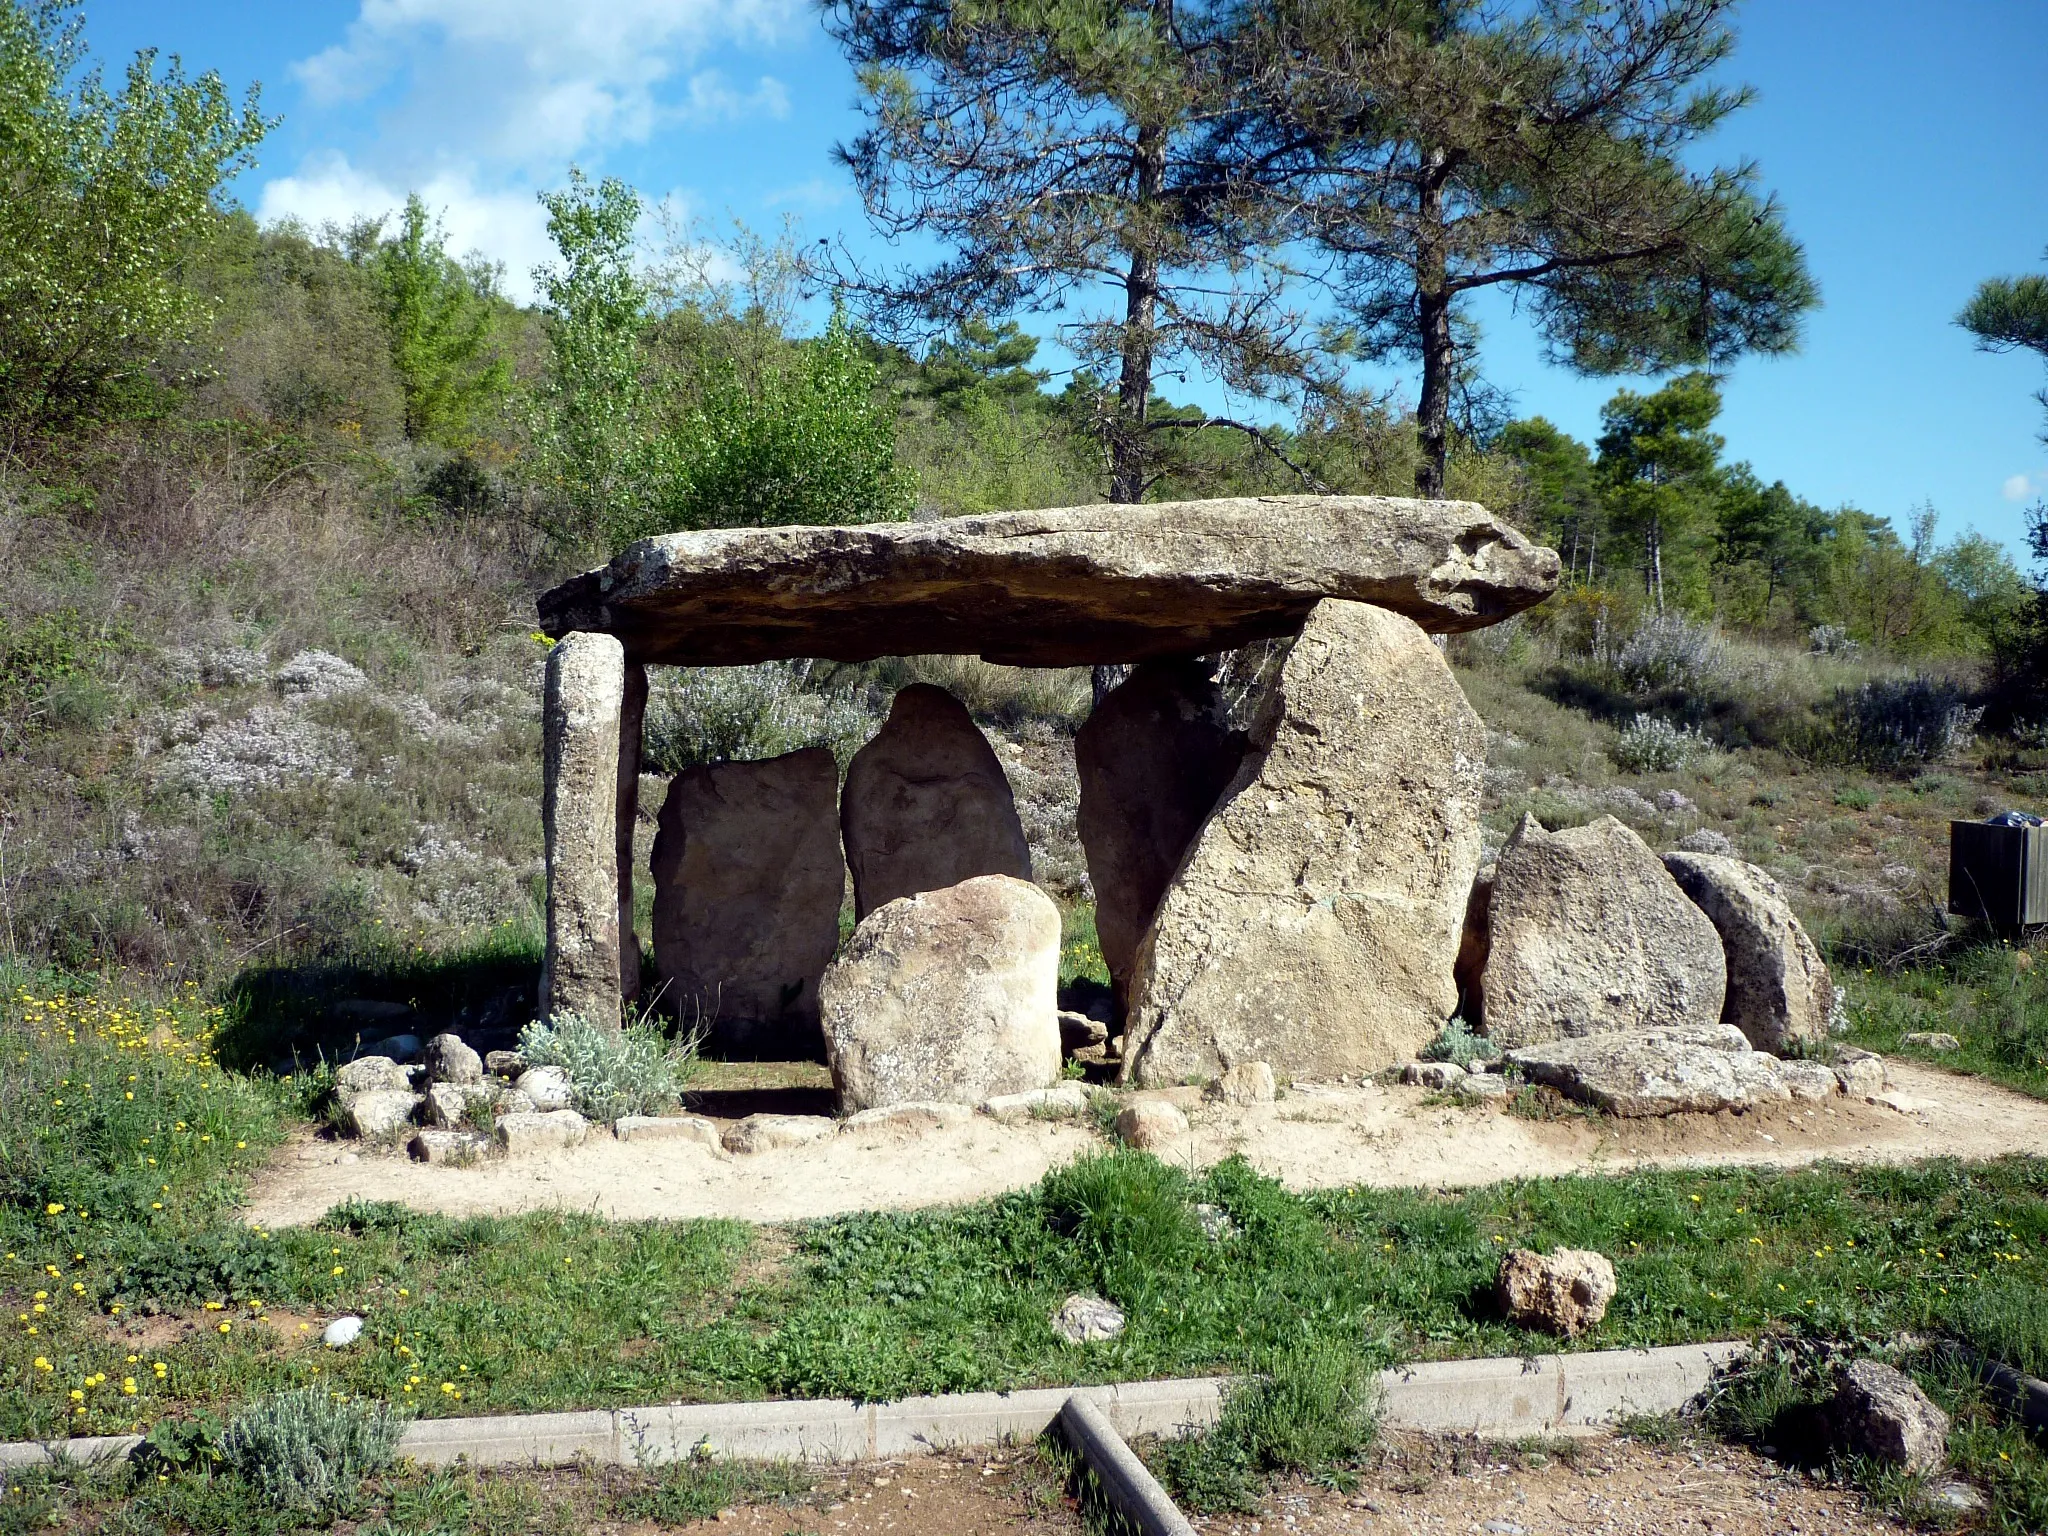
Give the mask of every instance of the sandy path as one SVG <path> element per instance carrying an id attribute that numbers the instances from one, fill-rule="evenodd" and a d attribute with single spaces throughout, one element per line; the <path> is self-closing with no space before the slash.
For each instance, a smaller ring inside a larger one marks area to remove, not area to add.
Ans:
<path id="1" fill-rule="evenodd" d="M 1986 1158 L 2016 1152 L 2048 1155 L 2048 1105 L 1973 1078 L 1895 1061 L 1889 1064 L 1894 1105 L 1838 1100 L 1744 1114 L 1623 1121 L 1605 1118 L 1531 1122 L 1493 1107 L 1450 1107 L 1411 1087 L 1299 1085 L 1274 1104 L 1241 1109 L 1195 1101 L 1192 1089 L 1165 1093 L 1189 1107 L 1190 1134 L 1160 1155 L 1195 1168 L 1237 1153 L 1294 1189 L 1376 1186 L 1464 1187 L 1519 1176 L 1545 1176 L 1644 1167 L 1797 1166 L 1819 1160 L 1900 1162 L 1935 1156 Z M 401 1151 L 352 1153 L 346 1144 L 306 1140 L 284 1149 L 252 1187 L 249 1221 L 264 1228 L 304 1224 L 348 1198 L 401 1201 L 414 1208 L 464 1216 L 558 1207 L 629 1219 L 723 1216 L 775 1223 L 853 1211 L 965 1203 L 1033 1184 L 1050 1169 L 1102 1143 L 1073 1123 L 1000 1124 L 982 1116 L 957 1130 L 843 1132 L 807 1146 L 734 1157 L 687 1142 L 623 1144 L 601 1135 L 575 1150 L 457 1168 L 410 1163 Z"/>

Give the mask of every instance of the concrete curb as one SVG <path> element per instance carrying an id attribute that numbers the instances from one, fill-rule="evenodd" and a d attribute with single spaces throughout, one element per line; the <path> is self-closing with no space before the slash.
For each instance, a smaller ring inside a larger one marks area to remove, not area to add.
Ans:
<path id="1" fill-rule="evenodd" d="M 476 1466 L 561 1465 L 582 1458 L 602 1464 L 653 1464 L 695 1454 L 748 1459 L 841 1462 L 909 1456 L 952 1448 L 1032 1439 L 1043 1433 L 1078 1389 L 1120 1436 L 1175 1435 L 1215 1423 L 1226 1378 L 1212 1377 L 1067 1388 L 928 1396 L 875 1405 L 843 1399 L 758 1402 L 415 1420 L 407 1429 L 399 1451 L 425 1465 L 442 1466 L 464 1458 Z M 1704 1390 L 1716 1369 L 1747 1351 L 1740 1341 L 1656 1348 L 1424 1363 L 1380 1373 L 1381 1423 L 1390 1428 L 1506 1439 L 1595 1433 L 1628 1416 L 1675 1413 Z M 0 1444 L 0 1467 L 30 1466 L 65 1458 L 83 1462 L 127 1455 L 140 1442 L 136 1435 Z"/>
<path id="2" fill-rule="evenodd" d="M 1070 1394 L 1059 1414 L 1059 1425 L 1090 1467 L 1112 1505 L 1146 1536 L 1195 1536 L 1193 1528 L 1139 1458 L 1132 1452 L 1085 1390 Z"/>

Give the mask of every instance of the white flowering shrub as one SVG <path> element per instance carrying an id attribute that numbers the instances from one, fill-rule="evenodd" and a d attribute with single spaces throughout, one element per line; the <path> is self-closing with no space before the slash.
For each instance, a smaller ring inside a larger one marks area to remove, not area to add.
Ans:
<path id="1" fill-rule="evenodd" d="M 1673 612 L 1646 617 L 1613 653 L 1612 666 L 1624 686 L 1632 692 L 1643 695 L 1675 689 L 1698 695 L 1722 680 L 1727 670 L 1727 658 L 1720 638 L 1710 626 L 1699 624 Z"/>
<path id="2" fill-rule="evenodd" d="M 674 1106 L 697 1067 L 697 1037 L 670 1039 L 653 1023 L 633 1024 L 615 1032 L 578 1014 L 566 1012 L 527 1024 L 519 1039 L 518 1052 L 529 1066 L 555 1066 L 567 1072 L 578 1109 L 590 1119 L 611 1124 L 623 1116 L 655 1113 Z"/>
<path id="3" fill-rule="evenodd" d="M 1684 768 L 1712 749 L 1711 744 L 1697 728 L 1682 728 L 1660 717 L 1639 713 L 1630 724 L 1624 727 L 1612 755 L 1617 764 L 1628 772 L 1639 773 L 1676 771 Z"/>
<path id="4" fill-rule="evenodd" d="M 650 770 L 669 774 L 697 764 L 767 759 L 807 747 L 829 747 L 842 766 L 878 725 L 861 696 L 841 691 L 821 692 L 805 687 L 811 677 L 809 662 L 776 662 L 747 667 L 676 668 L 660 672 L 651 692 L 644 725 L 644 758 Z"/>

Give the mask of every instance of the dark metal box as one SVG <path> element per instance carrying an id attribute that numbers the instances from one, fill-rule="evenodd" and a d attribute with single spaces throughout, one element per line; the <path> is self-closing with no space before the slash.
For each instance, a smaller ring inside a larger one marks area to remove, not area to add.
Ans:
<path id="1" fill-rule="evenodd" d="M 1956 821 L 1951 823 L 1949 910 L 1954 915 L 1977 919 L 2005 929 L 2048 923 L 2048 828 Z"/>

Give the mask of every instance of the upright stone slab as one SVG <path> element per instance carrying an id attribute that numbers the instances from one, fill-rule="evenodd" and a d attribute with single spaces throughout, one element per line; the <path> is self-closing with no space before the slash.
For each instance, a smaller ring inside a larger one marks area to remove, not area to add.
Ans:
<path id="1" fill-rule="evenodd" d="M 649 690 L 645 665 L 629 662 L 624 671 L 615 811 L 620 947 L 621 995 L 630 1002 L 639 997 L 642 956 L 635 925 L 635 840 L 638 817 L 639 784 L 644 742 L 644 719 Z"/>
<path id="2" fill-rule="evenodd" d="M 911 1101 L 975 1105 L 991 1098 L 1050 1087 L 1059 1080 L 1062 1057 L 1056 1002 L 1060 943 L 1060 912 L 1048 896 L 1023 880 L 990 875 L 888 902 L 860 923 L 845 953 L 829 967 L 820 986 L 829 1059 L 844 1111 L 856 1111 Z"/>
<path id="3" fill-rule="evenodd" d="M 1282 1078 L 1313 1078 L 1372 1071 L 1413 1056 L 1441 1027 L 1456 1003 L 1453 968 L 1480 853 L 1484 730 L 1431 638 L 1410 620 L 1369 605 L 1326 599 L 1311 614 L 1251 732 L 1251 751 L 1166 893 L 1135 958 L 1124 1076 L 1151 1086 L 1216 1075 L 1242 1061 L 1263 1060 Z"/>
<path id="4" fill-rule="evenodd" d="M 1484 1024 L 1490 1037 L 1507 1049 L 1564 1038 L 1651 1028 L 1709 1029 L 1720 1022 L 1726 979 L 1721 943 L 1713 925 L 1684 893 L 1642 839 L 1612 816 L 1553 833 L 1527 815 L 1500 854 L 1488 909 L 1490 942 L 1482 981 Z"/>
<path id="5" fill-rule="evenodd" d="M 1183 857 L 1242 762 L 1248 744 L 1244 734 L 1229 728 L 1223 696 L 1207 669 L 1191 660 L 1142 663 L 1096 707 L 1074 739 L 1079 785 L 1078 829 L 1096 899 L 1096 924 L 1101 950 L 1119 1001 L 1128 1004 L 1131 972 L 1139 942 Z"/>
<path id="6" fill-rule="evenodd" d="M 958 700 L 942 688 L 920 683 L 899 691 L 883 728 L 851 759 L 840 806 L 846 859 L 854 882 L 857 921 L 899 897 L 946 888 L 980 875 L 1001 874 L 1029 882 L 1032 862 L 1009 784 L 991 746 Z"/>
<path id="7" fill-rule="evenodd" d="M 845 869 L 839 842 L 836 765 L 830 751 L 814 747 L 767 760 L 693 766 L 674 776 L 661 810 L 651 861 L 654 882 L 653 943 L 657 963 L 685 1023 L 706 1022 L 719 1041 L 794 1057 L 812 1056 L 820 1046 L 817 984 L 836 947 Z"/>
<path id="8" fill-rule="evenodd" d="M 546 881 L 546 951 L 539 1000 L 542 1016 L 573 1011 L 616 1029 L 621 1021 L 616 805 L 625 664 L 621 643 L 612 636 L 578 632 L 566 636 L 552 648 L 546 665 L 543 716 L 543 810 Z"/>
<path id="9" fill-rule="evenodd" d="M 1794 913 L 1782 889 L 1767 872 L 1740 859 L 1704 853 L 1674 852 L 1663 855 L 1664 865 L 1687 896 L 1705 913 L 1720 935 L 1727 968 L 1727 987 L 1722 1019 L 1738 1027 L 1756 1049 L 1785 1055 L 1799 1044 L 1825 1041 L 1833 1008 L 1833 976 Z"/>

